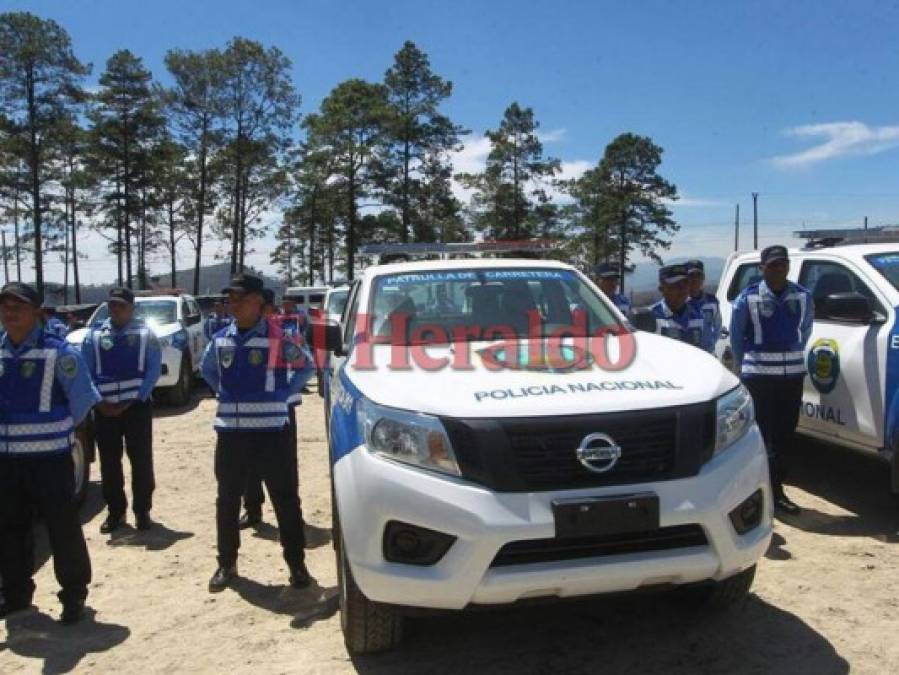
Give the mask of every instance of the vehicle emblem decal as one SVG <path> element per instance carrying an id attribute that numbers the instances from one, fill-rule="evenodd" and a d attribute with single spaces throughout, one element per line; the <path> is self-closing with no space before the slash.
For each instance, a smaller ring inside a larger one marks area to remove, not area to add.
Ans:
<path id="1" fill-rule="evenodd" d="M 579 462 L 588 470 L 595 473 L 605 473 L 613 468 L 622 455 L 622 450 L 611 437 L 603 433 L 592 433 L 583 438 L 576 450 L 576 456 Z"/>
<path id="2" fill-rule="evenodd" d="M 814 342 L 808 354 L 807 363 L 808 372 L 813 385 L 820 394 L 827 394 L 833 391 L 836 386 L 840 371 L 839 347 L 837 341 L 832 339 L 822 338 Z"/>

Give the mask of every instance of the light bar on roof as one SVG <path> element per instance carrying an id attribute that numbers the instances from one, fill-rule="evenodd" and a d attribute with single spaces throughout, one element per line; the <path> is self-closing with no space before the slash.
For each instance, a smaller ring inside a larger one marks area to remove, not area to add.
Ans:
<path id="1" fill-rule="evenodd" d="M 840 241 L 849 240 L 874 241 L 887 239 L 892 240 L 899 238 L 899 226 L 890 225 L 870 228 L 845 228 L 810 230 L 794 231 L 794 237 L 811 241 L 832 240 Z"/>
<path id="2" fill-rule="evenodd" d="M 558 243 L 552 240 L 521 240 L 519 241 L 498 241 L 447 243 L 378 244 L 370 244 L 361 246 L 359 252 L 363 255 L 378 255 L 401 254 L 409 255 L 452 254 L 541 251 L 552 250 Z"/>

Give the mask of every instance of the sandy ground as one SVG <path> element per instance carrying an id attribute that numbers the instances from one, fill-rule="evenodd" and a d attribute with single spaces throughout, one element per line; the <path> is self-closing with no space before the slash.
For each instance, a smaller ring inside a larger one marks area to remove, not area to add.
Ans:
<path id="1" fill-rule="evenodd" d="M 57 625 L 56 587 L 42 534 L 36 607 L 0 624 L 0 673 L 306 673 L 359 672 L 674 673 L 886 673 L 899 671 L 899 509 L 886 492 L 887 473 L 881 463 L 815 444 L 803 443 L 790 460 L 790 492 L 806 511 L 792 522 L 778 522 L 772 547 L 760 566 L 751 598 L 726 615 L 708 616 L 685 611 L 664 594 L 596 599 L 502 612 L 488 611 L 415 619 L 400 652 L 350 660 L 343 645 L 336 608 L 336 580 L 330 534 L 328 467 L 320 398 L 308 395 L 299 415 L 301 490 L 309 532 L 308 563 L 319 585 L 304 591 L 290 589 L 273 525 L 244 536 L 240 562 L 241 579 L 234 589 L 214 596 L 205 590 L 215 562 L 212 400 L 199 397 L 185 410 L 157 412 L 155 449 L 157 484 L 154 515 L 159 523 L 149 534 L 128 528 L 111 539 L 97 532 L 104 515 L 98 485 L 94 484 L 82 514 L 94 568 L 89 618 L 71 629 Z M 274 522 L 267 505 L 266 521 Z"/>

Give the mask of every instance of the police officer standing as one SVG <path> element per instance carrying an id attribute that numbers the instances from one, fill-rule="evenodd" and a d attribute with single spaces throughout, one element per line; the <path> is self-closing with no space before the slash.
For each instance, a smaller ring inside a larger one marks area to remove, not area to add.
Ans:
<path id="1" fill-rule="evenodd" d="M 83 616 L 88 584 L 91 579 L 91 565 L 78 514 L 74 491 L 74 466 L 71 452 L 75 428 L 100 399 L 80 354 L 64 341 L 48 333 L 41 324 L 39 295 L 32 287 L 20 283 L 9 283 L 0 290 L 0 316 L 5 332 L 0 332 L 0 576 L 2 583 L 0 618 L 30 607 L 34 589 L 33 516 L 39 512 L 46 523 L 62 605 L 61 623 L 73 624 Z"/>
<path id="2" fill-rule="evenodd" d="M 762 280 L 745 288 L 734 302 L 730 328 L 732 350 L 742 381 L 752 395 L 758 424 L 767 447 L 771 480 L 776 507 L 792 515 L 800 513 L 800 508 L 785 496 L 778 464 L 778 454 L 783 451 L 797 426 L 806 369 L 804 351 L 812 329 L 814 309 L 811 295 L 808 290 L 788 280 L 789 264 L 787 249 L 780 245 L 767 247 L 761 253 Z"/>
<path id="3" fill-rule="evenodd" d="M 594 275 L 597 281 L 598 286 L 603 292 L 626 317 L 631 312 L 631 303 L 629 299 L 618 291 L 621 274 L 619 269 L 616 265 L 609 263 L 601 263 L 596 266 L 594 270 Z"/>
<path id="4" fill-rule="evenodd" d="M 65 338 L 68 332 L 68 327 L 58 318 L 56 306 L 46 300 L 41 307 L 42 315 L 46 332 L 55 336 L 61 339 Z"/>
<path id="5" fill-rule="evenodd" d="M 161 351 L 158 339 L 142 318 L 135 317 L 134 294 L 128 288 L 112 288 L 108 298 L 109 317 L 98 327 L 87 332 L 82 345 L 82 353 L 95 383 L 103 399 L 97 407 L 95 418 L 96 441 L 99 453 L 103 493 L 108 509 L 107 517 L 100 529 L 101 533 L 111 533 L 123 525 L 128 504 L 124 489 L 123 452 L 127 451 L 132 470 L 133 508 L 137 530 L 148 530 L 152 525 L 150 514 L 155 486 L 152 451 L 152 392 L 161 373 Z"/>
<path id="6" fill-rule="evenodd" d="M 250 469 L 254 469 L 264 481 L 276 514 L 284 557 L 289 569 L 291 586 L 306 587 L 312 581 L 305 565 L 303 520 L 298 492 L 298 476 L 296 466 L 296 447 L 289 424 L 289 406 L 313 371 L 311 358 L 306 350 L 273 330 L 263 316 L 263 281 L 251 274 L 239 274 L 232 279 L 231 286 L 225 289 L 236 322 L 217 334 L 207 347 L 201 365 L 202 374 L 218 397 L 218 408 L 214 426 L 218 435 L 215 454 L 215 473 L 218 485 L 216 507 L 218 567 L 209 583 L 210 592 L 222 592 L 237 575 L 237 556 L 240 543 L 239 526 L 240 502 Z"/>
<path id="7" fill-rule="evenodd" d="M 281 324 L 285 334 L 296 336 L 303 336 L 306 330 L 307 320 L 306 314 L 302 310 L 298 310 L 297 303 L 297 296 L 286 293 L 282 299 L 282 319 Z"/>
<path id="8" fill-rule="evenodd" d="M 699 313 L 688 301 L 688 289 L 687 270 L 684 265 L 677 264 L 661 267 L 658 274 L 660 291 L 664 297 L 650 308 L 656 317 L 657 333 L 703 348 L 703 318 Z"/>
<path id="9" fill-rule="evenodd" d="M 215 300 L 212 312 L 206 318 L 204 325 L 204 334 L 208 340 L 212 339 L 213 335 L 230 324 L 233 318 L 227 315 L 223 299 Z"/>
<path id="10" fill-rule="evenodd" d="M 716 296 L 704 290 L 705 279 L 704 264 L 701 260 L 695 259 L 686 262 L 688 276 L 689 292 L 688 302 L 697 310 L 704 320 L 702 346 L 707 352 L 714 353 L 716 345 L 721 333 L 722 323 L 719 302 Z"/>

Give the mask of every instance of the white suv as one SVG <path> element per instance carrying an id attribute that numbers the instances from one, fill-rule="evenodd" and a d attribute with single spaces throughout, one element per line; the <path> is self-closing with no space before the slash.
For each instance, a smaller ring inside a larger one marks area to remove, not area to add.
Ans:
<path id="1" fill-rule="evenodd" d="M 673 585 L 689 596 L 724 605 L 746 594 L 772 533 L 772 505 L 766 456 L 747 391 L 715 358 L 694 347 L 646 332 L 635 332 L 586 276 L 567 264 L 540 260 L 470 259 L 370 266 L 352 285 L 343 324 L 324 328 L 333 368 L 327 394 L 334 522 L 343 633 L 351 654 L 388 649 L 397 644 L 408 607 L 460 610 L 470 605 L 510 604 L 529 598 L 579 596 Z M 586 340 L 598 331 L 611 337 Z"/>
<path id="2" fill-rule="evenodd" d="M 789 278 L 808 289 L 814 298 L 815 322 L 806 350 L 806 358 L 809 374 L 805 380 L 798 431 L 811 437 L 871 453 L 892 461 L 892 489 L 899 493 L 899 453 L 893 452 L 899 442 L 899 332 L 896 309 L 899 304 L 899 231 L 879 229 L 866 231 L 844 230 L 797 233 L 811 240 L 811 246 L 789 250 L 791 266 Z M 732 303 L 742 289 L 759 278 L 759 251 L 731 255 L 725 264 L 718 290 L 724 328 L 729 325 Z M 729 335 L 723 335 L 716 352 L 731 367 Z M 894 243 L 855 243 L 864 240 L 892 239 Z"/>
<path id="3" fill-rule="evenodd" d="M 154 391 L 161 391 L 169 404 L 177 406 L 184 405 L 189 401 L 194 376 L 198 373 L 199 363 L 207 341 L 203 330 L 200 308 L 193 296 L 182 294 L 162 294 L 156 293 L 142 295 L 137 291 L 135 299 L 135 311 L 137 316 L 143 317 L 159 339 L 162 350 L 162 373 Z M 104 302 L 95 310 L 87 325 L 94 328 L 108 318 L 108 305 Z M 69 333 L 66 339 L 70 343 L 80 348 L 88 327 Z"/>

